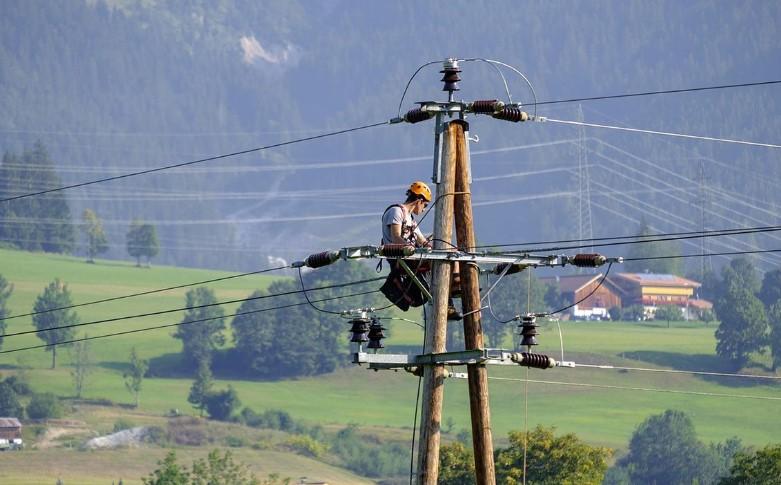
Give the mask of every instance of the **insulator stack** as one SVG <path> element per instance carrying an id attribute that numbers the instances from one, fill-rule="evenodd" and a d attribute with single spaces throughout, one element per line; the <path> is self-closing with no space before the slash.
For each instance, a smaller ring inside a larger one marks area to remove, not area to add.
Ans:
<path id="1" fill-rule="evenodd" d="M 357 317 L 350 320 L 351 327 L 350 332 L 352 333 L 351 337 L 350 342 L 361 344 L 369 341 L 368 333 L 370 320 L 364 317 Z"/>
<path id="2" fill-rule="evenodd" d="M 536 316 L 532 315 L 527 315 L 522 317 L 521 324 L 519 324 L 521 340 L 520 345 L 522 347 L 529 347 L 538 345 L 536 338 L 536 335 L 538 335 L 536 321 Z"/>
<path id="3" fill-rule="evenodd" d="M 607 258 L 605 256 L 598 254 L 578 254 L 571 258 L 571 262 L 574 266 L 583 267 L 597 267 L 602 265 L 606 263 Z"/>
<path id="4" fill-rule="evenodd" d="M 507 275 L 517 273 L 522 271 L 528 266 L 522 264 L 500 263 L 493 269 L 493 273 L 499 275 L 503 273 L 505 269 L 509 265 L 511 266 L 509 270 L 505 273 Z"/>
<path id="5" fill-rule="evenodd" d="M 556 366 L 556 361 L 550 357 L 545 355 L 526 352 L 520 352 L 512 354 L 512 360 L 522 366 L 544 369 L 548 368 L 552 368 Z"/>
<path id="6" fill-rule="evenodd" d="M 496 100 L 478 100 L 471 103 L 470 107 L 472 112 L 478 114 L 493 114 L 501 111 L 505 106 L 503 102 Z"/>
<path id="7" fill-rule="evenodd" d="M 417 123 L 422 121 L 426 121 L 434 116 L 434 112 L 424 111 L 418 107 L 414 109 L 410 110 L 404 115 L 403 120 L 411 124 Z"/>
<path id="8" fill-rule="evenodd" d="M 439 72 L 443 74 L 441 81 L 444 82 L 443 91 L 448 91 L 452 96 L 452 92 L 460 90 L 458 83 L 461 80 L 459 76 L 461 70 L 458 65 L 458 61 L 455 59 L 449 59 L 444 62 L 444 66 L 442 71 Z"/>
<path id="9" fill-rule="evenodd" d="M 381 341 L 386 337 L 383 330 L 387 330 L 381 324 L 379 320 L 375 318 L 372 318 L 368 333 L 368 348 L 372 349 L 376 349 L 385 348 Z"/>
<path id="10" fill-rule="evenodd" d="M 505 106 L 502 110 L 492 115 L 494 118 L 507 121 L 516 122 L 527 121 L 529 118 L 528 114 L 517 107 L 513 106 Z"/>
<path id="11" fill-rule="evenodd" d="M 338 251 L 324 251 L 324 252 L 313 254 L 308 256 L 305 261 L 305 266 L 312 268 L 317 268 L 329 265 L 338 260 L 340 255 Z"/>
<path id="12" fill-rule="evenodd" d="M 385 244 L 380 247 L 378 253 L 381 256 L 392 258 L 401 258 L 408 257 L 414 254 L 416 248 L 412 245 L 402 244 Z"/>

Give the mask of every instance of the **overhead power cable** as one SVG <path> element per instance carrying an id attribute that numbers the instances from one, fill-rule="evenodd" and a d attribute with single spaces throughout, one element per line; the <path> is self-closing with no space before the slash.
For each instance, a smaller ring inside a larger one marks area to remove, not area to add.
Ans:
<path id="1" fill-rule="evenodd" d="M 768 249 L 764 250 L 755 250 L 739 251 L 723 252 L 700 254 L 674 255 L 649 257 L 624 258 L 624 261 L 657 260 L 662 259 L 677 259 L 698 257 L 724 256 L 753 254 L 774 253 L 781 252 L 781 249 Z"/>
<path id="2" fill-rule="evenodd" d="M 112 337 L 161 329 L 215 320 L 215 317 L 206 318 L 161 325 L 130 330 L 95 336 L 89 336 L 61 341 L 50 344 L 45 344 L 6 350 L 0 351 L 0 354 L 3 354 L 50 347 L 58 345 L 70 344 L 83 341 Z M 235 313 L 234 316 L 244 315 L 284 309 L 308 304 L 305 302 L 299 302 L 274 307 Z M 314 302 L 322 302 L 365 295 L 375 293 L 380 290 L 372 290 L 368 291 L 346 295 L 330 297 L 317 300 Z"/>
<path id="3" fill-rule="evenodd" d="M 635 371 L 661 373 L 686 374 L 710 376 L 725 377 L 744 378 L 772 380 L 781 380 L 781 376 L 773 376 L 731 373 L 700 371 L 669 369 L 647 368 L 630 367 L 607 365 L 599 365 L 575 363 L 575 368 L 611 369 L 625 371 Z"/>
<path id="4" fill-rule="evenodd" d="M 389 121 L 384 121 L 346 129 L 339 130 L 321 134 L 287 141 L 239 151 L 190 161 L 163 166 L 94 180 L 25 194 L 3 199 L 0 199 L 0 203 L 69 189 L 91 185 L 141 175 L 212 161 L 256 152 L 260 151 L 328 137 L 366 129 L 383 125 L 389 124 Z"/>
<path id="5" fill-rule="evenodd" d="M 537 106 L 577 102 L 614 99 L 670 94 L 735 88 L 750 87 L 779 84 L 781 80 L 767 81 L 709 86 L 688 88 L 650 91 L 620 94 L 577 98 L 561 99 L 533 103 Z M 524 106 L 530 106 L 531 104 L 524 104 Z"/>
<path id="6" fill-rule="evenodd" d="M 154 316 L 188 310 L 204 308 L 248 301 L 265 299 L 302 293 L 302 290 L 292 290 L 290 291 L 252 297 L 252 296 L 242 299 L 236 299 L 219 302 L 172 309 L 125 316 L 92 321 L 68 325 L 55 326 L 49 328 L 23 331 L 5 334 L 4 338 L 69 328 L 73 328 L 113 322 L 143 317 Z M 368 279 L 345 283 L 322 286 L 306 290 L 313 291 L 338 288 L 374 282 L 384 279 L 384 277 L 377 277 Z"/>
<path id="7" fill-rule="evenodd" d="M 233 275 L 205 280 L 173 286 L 140 292 L 92 301 L 76 304 L 17 315 L 10 316 L 0 320 L 8 320 L 68 309 L 86 306 L 152 294 L 176 289 L 228 280 L 253 275 L 290 268 L 290 265 L 282 266 Z"/>
<path id="8" fill-rule="evenodd" d="M 781 231 L 781 225 L 774 225 L 772 226 L 762 226 L 739 228 L 732 228 L 712 230 L 679 232 L 662 233 L 643 235 L 638 234 L 632 235 L 579 239 L 555 240 L 499 244 L 481 245 L 475 246 L 476 249 L 517 246 L 532 246 L 544 244 L 558 244 L 580 242 L 590 242 L 610 241 L 626 239 L 666 237 L 675 236 L 687 236 L 694 235 L 698 236 L 717 235 L 729 235 L 733 232 L 742 231 L 753 231 L 760 232 Z"/>
<path id="9" fill-rule="evenodd" d="M 766 228 L 758 229 L 732 230 L 722 231 L 702 231 L 697 234 L 665 237 L 645 236 L 633 236 L 645 239 L 632 241 L 621 241 L 605 243 L 587 244 L 525 249 L 519 249 L 512 252 L 541 252 L 556 251 L 587 248 L 594 247 L 609 247 L 622 245 L 684 240 L 708 237 L 729 236 L 733 235 L 765 233 L 781 231 L 781 227 L 776 226 Z M 510 245 L 500 245 L 504 247 Z"/>
<path id="10" fill-rule="evenodd" d="M 656 392 L 714 397 L 727 398 L 751 399 L 777 401 L 781 401 L 781 397 L 753 395 L 737 394 L 719 393 L 700 391 L 691 391 L 655 388 L 635 387 L 601 384 L 597 384 L 557 381 L 536 380 L 531 379 L 527 381 L 533 383 L 595 388 L 637 391 Z M 488 379 L 521 382 L 525 379 L 489 376 Z"/>
<path id="11" fill-rule="evenodd" d="M 583 122 L 566 120 L 561 120 L 549 118 L 545 118 L 544 121 L 563 124 L 574 125 L 623 131 L 649 134 L 667 136 L 690 139 L 738 144 L 763 147 L 772 148 L 781 148 L 781 145 L 775 144 L 763 143 L 732 139 L 721 138 L 677 133 L 617 126 Z M 540 121 L 544 120 L 541 117 Z"/>

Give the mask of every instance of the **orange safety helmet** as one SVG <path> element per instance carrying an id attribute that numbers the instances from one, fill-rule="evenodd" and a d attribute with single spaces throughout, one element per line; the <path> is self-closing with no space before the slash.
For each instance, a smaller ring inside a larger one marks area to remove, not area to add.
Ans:
<path id="1" fill-rule="evenodd" d="M 416 194 L 423 197 L 427 202 L 431 202 L 432 198 L 431 191 L 427 184 L 421 181 L 415 181 L 409 186 L 408 193 Z"/>

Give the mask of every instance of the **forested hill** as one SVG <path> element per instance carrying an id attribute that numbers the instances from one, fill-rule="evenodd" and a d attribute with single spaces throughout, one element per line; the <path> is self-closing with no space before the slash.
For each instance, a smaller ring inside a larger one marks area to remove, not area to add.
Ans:
<path id="1" fill-rule="evenodd" d="M 252 148 L 327 131 L 382 121 L 396 116 L 399 99 L 410 76 L 422 63 L 450 56 L 495 58 L 520 68 L 532 83 L 539 101 L 619 93 L 781 79 L 779 35 L 781 8 L 777 2 L 507 2 L 197 1 L 186 2 L 108 1 L 36 2 L 14 0 L 3 2 L 0 32 L 0 150 L 17 154 L 41 141 L 66 184 Z M 431 123 L 389 126 L 67 191 L 67 199 L 76 220 L 85 208 L 93 209 L 106 225 L 112 257 L 126 257 L 125 235 L 132 219 L 140 218 L 157 226 L 161 249 L 158 260 L 176 264 L 250 269 L 265 265 L 266 255 L 295 259 L 321 249 L 378 242 L 380 211 L 402 197 L 405 183 L 431 177 Z M 579 212 L 589 192 L 593 237 L 636 233 L 643 218 L 654 231 L 671 232 L 777 224 L 781 157 L 776 149 L 677 139 L 541 123 L 518 125 L 474 117 L 470 131 L 481 139 L 472 146 L 477 228 L 481 242 L 514 242 L 576 238 L 587 234 Z M 582 103 L 583 118 L 590 122 L 773 143 L 781 132 L 781 86 L 770 86 Z M 504 98 L 504 87 L 494 68 L 478 62 L 463 65 L 462 98 Z M 439 65 L 423 70 L 410 86 L 402 111 L 422 99 L 442 99 Z M 781 247 L 776 237 L 713 240 L 705 250 L 720 251 Z M 576 121 L 581 105 L 568 103 L 539 106 L 539 115 Z M 533 102 L 532 92 L 518 77 L 506 70 L 514 101 Z M 589 169 L 589 191 L 578 180 L 578 162 Z M 697 244 L 680 246 L 682 253 L 699 252 Z M 779 260 L 763 255 L 759 265 L 775 265 Z"/>

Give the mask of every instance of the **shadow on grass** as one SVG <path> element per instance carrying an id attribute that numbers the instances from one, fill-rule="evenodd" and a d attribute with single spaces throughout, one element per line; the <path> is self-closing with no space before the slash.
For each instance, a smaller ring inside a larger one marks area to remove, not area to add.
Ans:
<path id="1" fill-rule="evenodd" d="M 762 366 L 748 369 L 736 369 L 732 363 L 715 355 L 703 354 L 684 354 L 656 351 L 632 351 L 621 354 L 626 358 L 649 363 L 682 371 L 691 371 L 721 373 L 751 374 L 752 369 L 766 370 Z M 751 387 L 771 384 L 770 380 L 723 376 L 716 376 L 692 374 L 696 378 L 730 387 Z"/>

